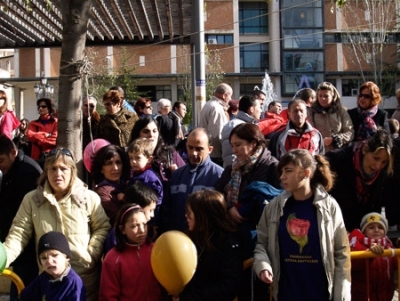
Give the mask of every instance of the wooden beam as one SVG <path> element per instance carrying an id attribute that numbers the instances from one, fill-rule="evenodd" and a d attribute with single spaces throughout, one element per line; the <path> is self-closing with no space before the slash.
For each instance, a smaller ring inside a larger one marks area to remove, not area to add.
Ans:
<path id="1" fill-rule="evenodd" d="M 125 6 L 126 7 L 130 17 L 133 25 L 136 31 L 136 34 L 141 42 L 144 38 L 144 35 L 141 27 L 139 23 L 138 18 L 136 14 L 135 10 L 132 5 L 132 1 L 126 0 L 124 0 Z"/>
<path id="2" fill-rule="evenodd" d="M 171 1 L 169 0 L 165 0 L 166 10 L 168 26 L 169 36 L 170 38 L 170 42 L 173 42 L 174 40 L 174 32 L 173 19 L 172 12 Z"/>
<path id="3" fill-rule="evenodd" d="M 97 4 L 97 8 L 102 12 L 104 17 L 112 26 L 109 27 L 112 27 L 114 30 L 114 34 L 121 40 L 125 39 L 124 38 L 124 36 L 118 25 L 114 19 L 107 6 L 104 0 L 98 0 L 94 2 L 98 3 Z"/>
<path id="4" fill-rule="evenodd" d="M 112 0 L 110 1 L 113 8 L 119 21 L 123 27 L 129 39 L 132 40 L 134 39 L 134 35 L 129 27 L 129 26 L 125 18 L 124 14 L 121 9 L 117 1 L 116 0 Z"/>

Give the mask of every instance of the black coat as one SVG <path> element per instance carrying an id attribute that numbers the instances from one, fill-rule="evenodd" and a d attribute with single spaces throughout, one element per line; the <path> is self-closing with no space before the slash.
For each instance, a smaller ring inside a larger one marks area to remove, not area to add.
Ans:
<path id="1" fill-rule="evenodd" d="M 29 192 L 37 188 L 37 180 L 42 172 L 42 170 L 36 161 L 27 156 L 24 155 L 23 151 L 19 150 L 16 158 L 9 171 L 6 175 L 3 175 L 3 179 L 1 184 L 0 199 L 0 238 L 2 242 L 4 242 L 14 218 L 25 195 Z M 14 264 L 22 263 L 25 260 L 31 261 L 32 259 L 36 262 L 36 253 L 33 238 L 21 255 L 17 259 Z"/>
<path id="2" fill-rule="evenodd" d="M 390 135 L 390 132 L 388 122 L 388 115 L 386 111 L 379 109 L 375 115 L 372 119 L 373 119 L 377 127 L 381 127 L 384 128 Z M 357 108 L 355 108 L 347 111 L 352 121 L 354 128 L 354 136 L 353 141 L 356 141 L 357 137 L 358 128 L 359 128 L 362 121 L 360 114 L 358 112 Z"/>
<path id="3" fill-rule="evenodd" d="M 214 246 L 216 246 L 216 250 L 212 251 L 202 251 L 197 245 L 198 258 L 198 262 L 196 270 L 193 277 L 180 295 L 180 301 L 232 301 L 238 294 L 242 281 L 242 263 L 238 241 L 233 235 L 229 235 L 225 238 L 221 239 L 215 234 L 210 238 Z"/>
<path id="4" fill-rule="evenodd" d="M 366 214 L 372 212 L 381 212 L 381 208 L 386 205 L 382 197 L 384 189 L 384 184 L 386 177 L 385 169 L 381 170 L 380 174 L 373 184 L 369 185 L 369 196 L 366 202 L 367 203 L 359 202 L 357 197 L 356 182 L 356 171 L 353 164 L 353 147 L 347 147 L 342 149 L 338 149 L 330 151 L 325 154 L 330 163 L 331 170 L 336 173 L 336 178 L 334 186 L 330 193 L 337 201 L 342 211 L 346 228 L 349 232 L 360 227 L 361 218 Z"/>

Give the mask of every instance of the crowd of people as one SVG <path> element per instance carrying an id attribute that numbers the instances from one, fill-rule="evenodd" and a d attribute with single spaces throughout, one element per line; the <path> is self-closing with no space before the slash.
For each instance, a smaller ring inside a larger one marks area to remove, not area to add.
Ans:
<path id="1" fill-rule="evenodd" d="M 389 120 L 387 112 L 378 108 L 382 100 L 378 85 L 368 81 L 359 88 L 356 108 L 348 110 L 341 104 L 340 95 L 332 83 L 322 81 L 315 91 L 309 88 L 299 90 L 285 109 L 277 100 L 265 104 L 266 96 L 260 89 L 233 102 L 233 90 L 226 82 L 219 85 L 200 113 L 199 127 L 189 130 L 185 124 L 186 104 L 162 98 L 158 101 L 155 115 L 150 98 L 139 98 L 133 106 L 128 103 L 121 87 L 113 87 L 102 96 L 105 114 L 100 116 L 96 109 L 98 102 L 92 95 L 82 99 L 82 151 L 97 138 L 109 142 L 96 151 L 85 176 L 80 180 L 73 152 L 57 144 L 57 121 L 53 100 L 46 98 L 37 99 L 39 118 L 33 121 L 19 120 L 7 108 L 7 95 L 0 90 L 0 216 L 0 233 L 7 255 L 7 266 L 11 266 L 27 286 L 19 300 L 171 300 L 175 301 L 194 300 L 265 300 L 270 292 L 275 301 L 298 300 L 391 300 L 394 290 L 395 261 L 380 256 L 369 261 L 369 277 L 350 277 L 365 272 L 366 265 L 350 258 L 350 250 L 368 250 L 379 255 L 396 244 L 387 237 L 389 229 L 400 224 L 400 184 L 400 148 L 398 110 Z M 158 237 L 171 229 L 186 233 L 197 247 L 198 261 L 193 277 L 180 294 L 168 294 L 154 275 L 151 264 L 151 250 Z M 251 280 L 250 274 L 243 271 L 242 261 L 253 256 L 253 269 L 259 280 Z M 10 291 L 12 301 L 19 296 L 13 284 Z"/>

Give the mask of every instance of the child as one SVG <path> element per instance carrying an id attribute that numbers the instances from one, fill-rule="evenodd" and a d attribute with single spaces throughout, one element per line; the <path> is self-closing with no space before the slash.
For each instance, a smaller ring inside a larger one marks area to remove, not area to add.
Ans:
<path id="1" fill-rule="evenodd" d="M 81 279 L 71 267 L 69 262 L 71 255 L 69 244 L 66 238 L 62 233 L 51 231 L 41 236 L 38 246 L 39 261 L 45 271 L 41 274 L 24 289 L 19 297 L 19 300 L 39 301 L 46 300 L 71 301 L 82 301 L 86 300 L 86 291 Z"/>
<path id="2" fill-rule="evenodd" d="M 129 187 L 133 182 L 137 180 L 142 182 L 150 187 L 157 193 L 158 197 L 157 210 L 161 204 L 163 196 L 163 187 L 162 183 L 160 179 L 152 168 L 151 163 L 153 159 L 152 153 L 153 155 L 154 148 L 153 144 L 150 140 L 143 138 L 138 138 L 131 143 L 128 148 L 129 159 L 133 174 L 131 178 L 128 183 Z"/>
<path id="3" fill-rule="evenodd" d="M 116 240 L 116 246 L 108 252 L 103 262 L 100 287 L 99 292 L 99 301 L 114 300 L 125 301 L 136 300 L 159 301 L 161 296 L 161 287 L 153 273 L 150 260 L 153 244 L 147 241 L 147 221 L 144 213 L 139 205 L 125 204 L 118 213 L 115 226 Z"/>
<path id="4" fill-rule="evenodd" d="M 396 286 L 394 280 L 394 271 L 397 265 L 397 261 L 395 257 L 377 257 L 371 259 L 356 259 L 351 262 L 352 285 L 351 287 L 352 301 L 362 301 L 366 300 L 375 301 L 388 301 L 392 300 Z M 386 235 L 388 227 L 388 220 L 379 213 L 373 212 L 364 216 L 361 221 L 360 229 L 355 229 L 349 234 L 350 246 L 352 251 L 369 250 L 376 254 L 382 254 L 385 248 L 393 248 L 391 241 Z M 369 290 L 367 290 L 368 285 L 367 281 L 366 260 L 369 265 Z"/>
<path id="5" fill-rule="evenodd" d="M 158 198 L 154 190 L 139 181 L 135 181 L 134 183 L 127 188 L 124 199 L 125 204 L 136 204 L 140 206 L 144 212 L 148 223 L 154 216 L 155 211 Z M 108 234 L 104 243 L 104 254 L 107 254 L 108 251 L 116 245 L 116 241 L 115 230 L 113 226 Z M 152 234 L 148 237 L 152 237 Z"/>
<path id="6" fill-rule="evenodd" d="M 329 189 L 333 186 L 333 176 L 329 168 L 329 164 L 323 156 L 319 155 L 312 156 L 309 151 L 302 149 L 294 149 L 285 154 L 280 160 L 277 168 L 280 172 L 280 179 L 285 191 L 265 206 L 257 228 L 257 242 L 254 254 L 254 270 L 259 278 L 266 283 L 274 282 L 273 289 L 274 300 L 284 301 L 291 300 L 296 296 L 296 301 L 350 300 L 350 248 L 344 223 L 340 208 L 335 199 L 328 194 Z"/>

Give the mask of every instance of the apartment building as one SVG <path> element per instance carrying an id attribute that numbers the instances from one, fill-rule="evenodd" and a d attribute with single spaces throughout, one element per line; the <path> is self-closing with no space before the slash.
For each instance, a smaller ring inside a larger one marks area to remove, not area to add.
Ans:
<path id="1" fill-rule="evenodd" d="M 400 39 L 397 26 L 398 1 L 384 1 L 361 0 L 348 1 L 346 9 L 337 9 L 330 0 L 282 0 L 278 1 L 228 0 L 209 0 L 204 2 L 204 38 L 211 55 L 218 49 L 221 69 L 225 74 L 224 80 L 234 88 L 234 98 L 252 91 L 255 86 L 261 87 L 265 72 L 269 74 L 278 100 L 289 101 L 299 88 L 307 87 L 316 88 L 319 83 L 326 80 L 335 84 L 342 96 L 344 104 L 348 107 L 354 107 L 358 88 L 362 84 L 361 69 L 369 79 L 373 79 L 371 63 L 379 58 L 381 64 L 395 66 L 397 61 L 397 44 Z M 158 44 L 142 44 L 95 46 L 90 49 L 98 54 L 93 62 L 98 65 L 106 65 L 111 72 L 120 66 L 125 48 L 131 56 L 125 64 L 136 67 L 134 77 L 140 79 L 138 91 L 147 92 L 154 102 L 163 97 L 178 100 L 180 96 L 180 75 L 186 72 L 190 61 L 190 45 L 162 43 Z M 54 87 L 57 94 L 61 48 L 30 48 L 16 49 L 14 53 L 13 68 L 9 79 L 2 78 L 2 83 L 12 84 L 16 111 L 19 116 L 31 119 L 36 118 L 36 99 L 33 87 L 43 73 Z M 373 9 L 366 4 L 377 5 L 379 2 L 388 2 L 389 9 L 388 18 L 383 21 L 375 21 L 373 14 Z M 370 48 L 371 54 L 356 47 L 356 43 L 365 45 L 379 44 L 380 56 Z M 384 106 L 393 107 L 397 105 L 393 99 L 388 99 Z M 375 24 L 383 22 L 387 25 L 384 29 Z M 375 22 L 371 28 L 371 21 Z"/>

